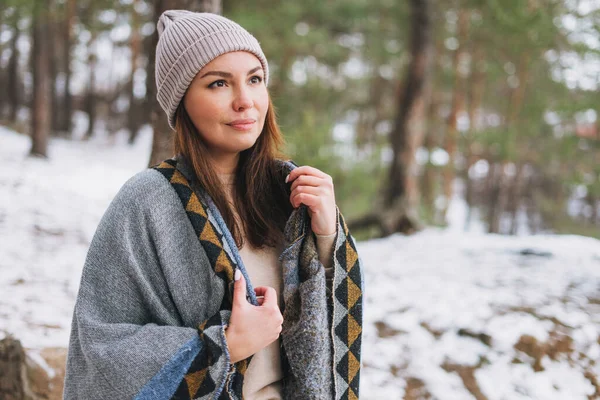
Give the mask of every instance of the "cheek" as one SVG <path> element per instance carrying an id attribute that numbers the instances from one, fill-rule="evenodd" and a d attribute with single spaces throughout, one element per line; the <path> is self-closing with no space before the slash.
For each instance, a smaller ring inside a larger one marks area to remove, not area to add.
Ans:
<path id="1" fill-rule="evenodd" d="M 259 105 L 259 109 L 261 113 L 262 118 L 264 119 L 266 115 L 269 105 L 269 97 L 265 87 L 265 93 L 259 97 L 258 101 L 257 102 Z"/>
<path id="2" fill-rule="evenodd" d="M 200 96 L 192 96 L 187 98 L 184 104 L 189 115 L 192 121 L 197 128 L 215 123 L 219 117 L 219 108 L 215 101 L 208 100 Z"/>

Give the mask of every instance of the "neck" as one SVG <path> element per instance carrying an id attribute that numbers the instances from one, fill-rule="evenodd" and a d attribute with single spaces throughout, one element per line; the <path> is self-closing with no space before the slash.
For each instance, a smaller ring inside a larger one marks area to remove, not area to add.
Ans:
<path id="1" fill-rule="evenodd" d="M 217 174 L 231 174 L 235 173 L 239 160 L 239 153 L 232 154 L 221 154 L 217 155 L 215 154 L 211 154 L 211 162 L 214 167 Z"/>

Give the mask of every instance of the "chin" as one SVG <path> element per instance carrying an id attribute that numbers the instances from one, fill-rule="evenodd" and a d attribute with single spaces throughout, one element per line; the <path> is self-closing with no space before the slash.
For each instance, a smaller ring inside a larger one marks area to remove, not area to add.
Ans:
<path id="1" fill-rule="evenodd" d="M 230 143 L 234 145 L 233 147 L 232 145 L 231 151 L 237 153 L 247 150 L 254 146 L 258 138 L 254 138 L 250 140 L 240 140 L 240 141 L 236 143 Z"/>
<path id="2" fill-rule="evenodd" d="M 250 135 L 250 133 L 248 136 L 240 138 L 240 145 L 246 149 L 247 149 L 255 145 L 258 140 L 259 136 L 258 134 L 254 134 Z"/>

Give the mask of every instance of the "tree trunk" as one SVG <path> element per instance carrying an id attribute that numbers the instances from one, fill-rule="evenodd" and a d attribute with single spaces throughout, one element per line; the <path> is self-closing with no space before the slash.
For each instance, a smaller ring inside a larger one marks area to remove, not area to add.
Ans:
<path id="1" fill-rule="evenodd" d="M 432 95 L 428 111 L 428 128 L 423 140 L 423 147 L 427 150 L 428 156 L 428 161 L 424 166 L 421 178 L 421 205 L 427 212 L 427 222 L 430 223 L 434 222 L 436 211 L 435 205 L 436 185 L 436 168 L 431 161 L 431 155 L 436 145 L 436 120 L 439 110 L 440 100 L 437 93 Z"/>
<path id="2" fill-rule="evenodd" d="M 497 193 L 497 198 L 492 200 L 490 204 L 489 229 L 490 233 L 506 233 L 501 231 L 500 221 L 505 211 L 513 212 L 508 207 L 510 192 L 511 188 L 503 170 L 508 160 L 517 164 L 516 160 L 520 159 L 516 145 L 516 133 L 519 120 L 519 116 L 526 93 L 526 85 L 529 73 L 529 64 L 530 56 L 527 54 L 522 54 L 518 63 L 516 77 L 518 81 L 518 85 L 511 89 L 505 123 L 506 134 L 505 139 L 507 142 L 507 152 L 504 159 L 500 161 L 498 180 L 493 186 Z M 519 175 L 520 171 L 516 171 L 516 180 L 520 179 Z M 519 199 L 513 199 L 516 203 L 515 207 L 518 207 Z M 516 214 L 512 217 L 516 218 Z"/>
<path id="3" fill-rule="evenodd" d="M 152 36 L 152 44 L 150 47 L 150 53 L 148 59 L 146 79 L 146 95 L 149 100 L 149 104 L 151 112 L 151 118 L 153 133 L 153 140 L 151 154 L 149 161 L 149 166 L 153 166 L 172 156 L 171 132 L 166 115 L 160 106 L 157 99 L 157 90 L 155 76 L 156 47 L 158 43 L 158 30 L 155 30 Z M 156 25 L 160 16 L 166 9 L 175 8 L 175 0 L 156 0 L 154 4 L 154 21 Z"/>
<path id="4" fill-rule="evenodd" d="M 31 131 L 32 143 L 30 155 L 43 157 L 47 157 L 47 148 L 50 125 L 50 95 L 49 62 L 48 45 L 47 41 L 48 37 L 48 0 L 40 0 L 35 2 L 34 12 L 32 24 L 32 29 L 33 43 L 32 47 L 33 75 L 33 96 L 31 116 Z"/>
<path id="5" fill-rule="evenodd" d="M 70 92 L 70 85 L 72 73 L 70 64 L 71 62 L 71 50 L 73 43 L 73 35 L 72 33 L 75 16 L 76 0 L 66 0 L 65 6 L 66 10 L 62 33 L 63 37 L 62 58 L 62 66 L 61 68 L 64 74 L 64 82 L 62 108 L 63 108 L 57 125 L 57 129 L 62 132 L 66 132 L 70 136 L 72 125 L 72 96 Z"/>
<path id="6" fill-rule="evenodd" d="M 506 124 L 507 128 L 511 128 L 517 121 L 523 105 L 526 93 L 526 87 L 529 75 L 530 62 L 531 56 L 527 53 L 523 53 L 520 58 L 517 68 L 516 76 L 518 80 L 518 86 L 511 89 L 508 107 Z"/>
<path id="7" fill-rule="evenodd" d="M 88 129 L 84 138 L 88 140 L 92 137 L 95 128 L 96 116 L 96 104 L 97 102 L 95 90 L 96 72 L 96 68 L 97 58 L 94 52 L 94 46 L 97 34 L 96 32 L 92 32 L 90 41 L 88 45 L 88 60 L 89 72 L 88 89 L 85 101 L 85 109 L 88 115 Z"/>
<path id="8" fill-rule="evenodd" d="M 17 112 L 21 103 L 21 96 L 19 95 L 18 84 L 20 81 L 18 74 L 18 65 L 19 51 L 17 46 L 17 42 L 21 32 L 19 31 L 18 22 L 19 18 L 15 11 L 13 29 L 13 35 L 10 42 L 11 56 L 8 62 L 7 73 L 6 77 L 7 81 L 7 95 L 9 106 L 8 119 L 12 124 L 16 123 L 17 117 Z"/>
<path id="9" fill-rule="evenodd" d="M 197 12 L 208 12 L 218 14 L 222 14 L 222 4 L 221 0 L 184 0 L 185 8 Z"/>
<path id="10" fill-rule="evenodd" d="M 507 199 L 508 210 L 511 215 L 511 219 L 510 234 L 515 236 L 518 232 L 519 224 L 519 212 L 521 209 L 523 192 L 522 188 L 526 169 L 519 161 L 516 165 L 516 170 L 515 175 L 511 183 L 510 192 Z"/>
<path id="11" fill-rule="evenodd" d="M 410 0 L 412 14 L 411 37 L 411 52 L 412 58 L 405 78 L 403 87 L 399 94 L 398 109 L 391 137 L 391 142 L 393 157 L 388 176 L 388 187 L 384 197 L 384 207 L 390 209 L 400 208 L 392 217 L 398 219 L 391 221 L 391 229 L 397 232 L 410 232 L 416 230 L 418 225 L 415 207 L 417 184 L 416 185 L 414 154 L 422 139 L 423 132 L 425 96 L 424 88 L 427 78 L 430 61 L 431 31 L 431 9 L 429 0 Z"/>
<path id="12" fill-rule="evenodd" d="M 444 102 L 444 92 L 434 89 L 439 87 L 439 82 L 436 81 L 437 74 L 432 74 L 430 100 L 426 118 L 427 122 L 427 132 L 424 137 L 423 146 L 427 151 L 428 159 L 423 169 L 421 176 L 421 194 L 420 203 L 421 209 L 425 211 L 426 223 L 438 225 L 443 224 L 443 217 L 441 211 L 436 206 L 435 201 L 441 189 L 442 177 L 442 169 L 434 165 L 432 155 L 436 148 L 442 147 L 443 137 L 443 122 L 440 113 L 440 109 Z M 432 47 L 432 65 L 434 70 L 443 69 L 443 54 L 445 50 L 445 45 L 444 41 L 445 37 L 438 35 Z"/>
<path id="13" fill-rule="evenodd" d="M 131 144 L 135 141 L 140 124 L 140 121 L 137 102 L 134 92 L 134 78 L 137 67 L 137 62 L 140 53 L 141 41 L 139 17 L 135 8 L 137 4 L 139 4 L 140 0 L 135 0 L 132 7 L 131 18 L 131 29 L 132 29 L 130 46 L 131 56 L 131 67 L 130 76 L 127 89 L 129 96 L 128 129 L 130 133 L 129 142 Z"/>
<path id="14" fill-rule="evenodd" d="M 514 161 L 519 158 L 516 145 L 517 140 L 516 138 L 518 127 L 519 117 L 526 94 L 526 87 L 529 74 L 530 62 L 530 58 L 529 54 L 525 53 L 521 55 L 517 68 L 516 77 L 518 80 L 518 85 L 514 88 L 511 89 L 510 94 L 505 125 L 506 129 L 507 151 L 507 156 L 508 160 Z"/>
<path id="15" fill-rule="evenodd" d="M 484 55 L 479 45 L 472 50 L 472 58 L 473 56 L 471 80 L 469 81 L 467 94 L 468 98 L 468 107 L 469 129 L 465 138 L 464 154 L 467 161 L 465 177 L 466 188 L 465 191 L 465 200 L 468 206 L 465 224 L 465 230 L 468 230 L 471 222 L 472 215 L 472 211 L 475 205 L 474 192 L 474 183 L 469 174 L 470 169 L 481 157 L 480 151 L 474 147 L 476 142 L 475 134 L 479 129 L 477 118 L 477 113 L 481 108 L 485 83 L 485 77 L 482 65 L 484 61 Z"/>
<path id="16" fill-rule="evenodd" d="M 58 127 L 61 114 L 64 110 L 61 103 L 62 97 L 57 86 L 58 76 L 60 71 L 58 67 L 60 62 L 58 55 L 62 46 L 61 37 L 59 34 L 59 26 L 55 10 L 57 6 L 56 0 L 49 0 L 50 4 L 49 14 L 48 25 L 48 35 L 46 39 L 48 45 L 49 57 L 48 61 L 49 65 L 50 93 L 51 93 L 50 98 L 51 108 L 53 111 L 50 115 L 51 134 L 57 135 L 59 131 Z"/>
<path id="17" fill-rule="evenodd" d="M 458 132 L 457 125 L 459 113 L 464 110 L 464 96 L 466 72 L 463 66 L 464 60 L 467 53 L 466 48 L 467 34 L 470 14 L 468 10 L 460 9 L 458 17 L 458 29 L 457 36 L 459 45 L 454 53 L 453 62 L 454 82 L 452 108 L 448 120 L 448 127 L 446 137 L 445 149 L 448 154 L 448 162 L 444 169 L 443 177 L 444 195 L 446 200 L 443 212 L 444 219 L 446 219 L 446 214 L 453 195 L 453 185 L 456 174 L 456 158 L 458 139 Z"/>
<path id="18" fill-rule="evenodd" d="M 150 105 L 153 134 L 152 150 L 149 162 L 149 166 L 156 165 L 166 158 L 170 158 L 173 154 L 172 145 L 172 134 L 167 119 L 166 115 L 160 106 L 156 98 L 157 89 L 155 79 L 155 56 L 156 46 L 158 42 L 158 32 L 156 29 L 152 38 L 152 46 L 150 46 L 150 53 L 148 58 L 147 73 L 147 96 L 150 100 L 149 105 Z M 160 16 L 167 9 L 181 8 L 199 12 L 206 12 L 221 13 L 221 0 L 156 0 L 154 4 L 154 22 L 157 23 Z"/>
<path id="19" fill-rule="evenodd" d="M 594 226 L 598 224 L 599 213 L 598 212 L 598 197 L 591 194 L 589 194 L 588 197 L 588 201 L 591 208 L 591 213 L 589 217 L 589 222 L 591 226 Z"/>
<path id="20" fill-rule="evenodd" d="M 529 234 L 536 234 L 538 231 L 538 226 L 539 212 L 537 208 L 535 194 L 537 186 L 537 174 L 533 173 L 532 175 L 528 177 L 524 183 L 523 188 L 524 188 L 523 193 L 524 210 L 526 214 L 526 219 L 529 231 Z"/>
<path id="21" fill-rule="evenodd" d="M 490 161 L 490 168 L 488 176 L 487 195 L 488 193 L 488 233 L 500 233 L 500 227 L 501 220 L 505 206 L 505 187 L 504 183 L 505 179 L 504 168 L 505 163 Z"/>

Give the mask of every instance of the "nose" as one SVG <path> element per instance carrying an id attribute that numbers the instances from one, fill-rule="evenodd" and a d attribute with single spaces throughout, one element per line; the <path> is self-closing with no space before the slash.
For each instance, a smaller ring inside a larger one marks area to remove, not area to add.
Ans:
<path id="1" fill-rule="evenodd" d="M 242 111 L 253 107 L 253 99 L 251 94 L 251 90 L 248 87 L 242 86 L 237 89 L 235 93 L 235 97 L 232 105 L 235 111 Z"/>

